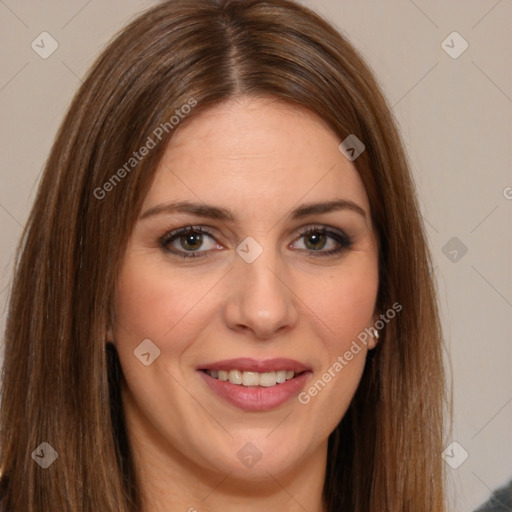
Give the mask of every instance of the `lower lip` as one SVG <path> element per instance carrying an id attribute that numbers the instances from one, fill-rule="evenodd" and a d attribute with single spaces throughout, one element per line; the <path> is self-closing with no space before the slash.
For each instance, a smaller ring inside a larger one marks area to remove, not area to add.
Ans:
<path id="1" fill-rule="evenodd" d="M 205 381 L 212 391 L 233 405 L 241 409 L 248 411 L 266 411 L 274 408 L 286 402 L 299 393 L 304 386 L 311 373 L 307 371 L 283 383 L 271 387 L 247 386 L 233 384 L 228 381 L 223 381 L 213 378 L 204 371 L 199 371 Z"/>

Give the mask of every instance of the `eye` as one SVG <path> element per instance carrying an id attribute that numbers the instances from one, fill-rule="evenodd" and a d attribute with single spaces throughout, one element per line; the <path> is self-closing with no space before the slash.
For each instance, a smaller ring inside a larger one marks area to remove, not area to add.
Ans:
<path id="1" fill-rule="evenodd" d="M 298 247 L 299 250 L 303 250 L 311 252 L 315 256 L 326 256 L 336 254 L 348 249 L 352 246 L 352 240 L 343 231 L 337 230 L 323 226 L 312 226 L 303 231 L 297 240 L 303 239 L 302 247 Z"/>
<path id="2" fill-rule="evenodd" d="M 213 234 L 203 227 L 195 226 L 188 226 L 167 233 L 158 240 L 159 245 L 165 252 L 174 254 L 183 258 L 191 258 L 206 257 L 211 250 L 221 250 L 225 248 L 222 245 L 218 244 Z M 328 256 L 343 252 L 352 247 L 352 241 L 343 231 L 323 226 L 312 226 L 301 232 L 299 238 L 292 244 L 293 248 L 311 253 L 312 256 Z M 302 238 L 303 242 L 297 247 L 295 246 Z"/>
<path id="3" fill-rule="evenodd" d="M 164 251 L 172 253 L 185 258 L 193 258 L 206 256 L 207 252 L 215 248 L 222 249 L 223 247 L 216 243 L 215 239 L 209 231 L 202 227 L 190 226 L 169 232 L 159 239 L 159 244 Z"/>

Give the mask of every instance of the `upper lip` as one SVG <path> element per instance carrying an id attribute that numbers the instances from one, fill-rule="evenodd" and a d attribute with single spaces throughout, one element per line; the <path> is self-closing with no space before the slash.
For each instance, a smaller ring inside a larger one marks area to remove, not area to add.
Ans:
<path id="1" fill-rule="evenodd" d="M 258 360 L 250 358 L 236 358 L 234 359 L 224 360 L 206 364 L 198 367 L 198 370 L 238 370 L 243 371 L 263 373 L 282 370 L 294 371 L 296 374 L 311 370 L 311 368 L 305 364 L 295 360 L 286 358 L 277 358 L 262 360 Z"/>

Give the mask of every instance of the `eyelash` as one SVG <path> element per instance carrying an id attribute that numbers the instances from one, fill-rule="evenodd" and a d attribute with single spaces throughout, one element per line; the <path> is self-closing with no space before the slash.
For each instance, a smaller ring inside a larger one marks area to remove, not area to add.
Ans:
<path id="1" fill-rule="evenodd" d="M 204 257 L 208 256 L 208 251 L 203 250 L 195 251 L 185 251 L 173 250 L 169 248 L 170 244 L 181 237 L 190 234 L 205 234 L 214 239 L 216 238 L 210 231 L 200 226 L 188 226 L 167 233 L 158 240 L 159 246 L 167 253 L 171 253 L 185 259 Z M 324 257 L 340 253 L 351 248 L 353 243 L 350 237 L 341 231 L 334 230 L 321 226 L 311 226 L 301 232 L 296 240 L 314 234 L 326 235 L 333 239 L 340 247 L 326 251 L 301 249 L 310 252 L 312 257 Z"/>

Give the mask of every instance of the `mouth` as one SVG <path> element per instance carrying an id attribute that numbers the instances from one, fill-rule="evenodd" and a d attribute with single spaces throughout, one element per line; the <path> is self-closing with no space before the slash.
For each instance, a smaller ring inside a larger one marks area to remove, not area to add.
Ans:
<path id="1" fill-rule="evenodd" d="M 265 411 L 283 404 L 299 393 L 312 373 L 311 368 L 304 364 L 294 360 L 282 358 L 262 361 L 246 358 L 239 358 L 207 364 L 197 368 L 198 372 L 202 376 L 210 391 L 238 408 L 248 411 Z"/>
<path id="2" fill-rule="evenodd" d="M 248 387 L 272 387 L 284 383 L 306 372 L 300 372 L 296 374 L 293 370 L 282 370 L 259 373 L 261 372 L 244 371 L 237 369 L 231 370 L 201 370 L 213 378 L 224 382 L 228 382 L 232 384 Z"/>

